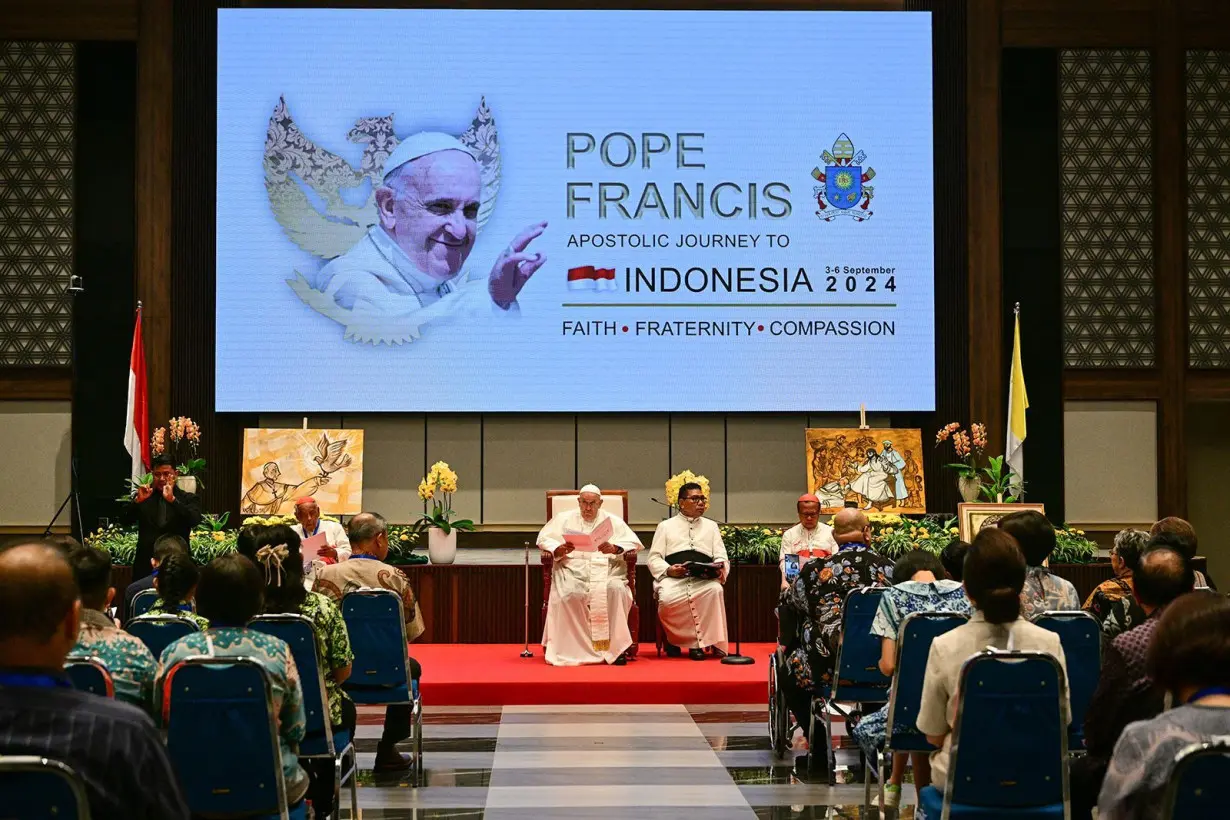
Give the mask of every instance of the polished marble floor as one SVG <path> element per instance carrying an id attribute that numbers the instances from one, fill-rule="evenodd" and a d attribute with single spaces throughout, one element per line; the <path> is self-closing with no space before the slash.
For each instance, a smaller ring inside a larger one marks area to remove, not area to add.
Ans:
<path id="1" fill-rule="evenodd" d="M 359 803 L 363 820 L 435 820 L 439 818 L 517 820 L 564 818 L 686 818 L 690 820 L 801 820 L 862 817 L 862 782 L 833 787 L 805 782 L 795 775 L 792 760 L 776 760 L 768 744 L 764 706 L 600 705 L 585 706 L 436 707 L 426 709 L 424 735 L 426 786 L 415 790 L 401 779 L 370 773 L 383 711 L 361 707 L 357 744 L 361 769 Z M 838 764 L 854 763 L 855 753 L 841 751 Z M 903 807 L 901 818 L 912 818 L 912 808 Z M 909 787 L 904 802 L 914 800 Z"/>

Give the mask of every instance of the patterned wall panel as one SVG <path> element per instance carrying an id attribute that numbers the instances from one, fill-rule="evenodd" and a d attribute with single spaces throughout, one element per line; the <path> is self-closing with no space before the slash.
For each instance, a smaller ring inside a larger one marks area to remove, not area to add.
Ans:
<path id="1" fill-rule="evenodd" d="M 75 82 L 75 49 L 72 43 L 28 42 L 0 42 L 0 366 L 63 366 L 71 364 L 71 302 L 67 291 L 73 264 L 73 178 Z"/>
<path id="2" fill-rule="evenodd" d="M 1065 366 L 1083 368 L 1148 367 L 1155 365 L 1154 316 L 1151 67 L 1148 50 L 1061 50 L 1060 55 L 1060 112 L 1061 222 Z"/>
<path id="3" fill-rule="evenodd" d="M 1187 230 L 1189 365 L 1200 368 L 1230 368 L 1230 51 L 1192 51 L 1187 53 L 1187 142 L 1188 222 Z"/>

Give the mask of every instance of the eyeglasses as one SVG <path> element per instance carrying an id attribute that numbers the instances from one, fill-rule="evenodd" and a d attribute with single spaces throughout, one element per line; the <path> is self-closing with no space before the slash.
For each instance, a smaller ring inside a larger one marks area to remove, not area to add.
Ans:
<path id="1" fill-rule="evenodd" d="M 707 499 L 703 496 L 695 496 L 691 497 L 686 497 L 682 499 L 682 502 L 689 503 L 701 504 L 703 505 L 708 503 Z"/>

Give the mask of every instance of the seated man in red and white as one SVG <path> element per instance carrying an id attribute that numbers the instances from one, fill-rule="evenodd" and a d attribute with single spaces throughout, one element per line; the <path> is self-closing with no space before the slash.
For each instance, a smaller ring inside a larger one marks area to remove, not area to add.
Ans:
<path id="1" fill-rule="evenodd" d="M 301 542 L 323 534 L 325 538 L 325 545 L 321 547 L 318 553 L 322 559 L 333 559 L 329 563 L 346 560 L 351 556 L 352 551 L 345 528 L 339 522 L 322 519 L 320 509 L 314 497 L 307 496 L 295 500 L 294 515 L 298 523 L 291 528 L 300 536 Z"/>
<path id="2" fill-rule="evenodd" d="M 598 486 L 587 484 L 579 490 L 578 509 L 558 513 L 541 529 L 537 542 L 540 549 L 554 556 L 551 587 L 543 639 L 546 660 L 550 665 L 567 666 L 604 662 L 621 665 L 627 662 L 624 653 L 633 643 L 627 620 L 633 601 L 628 582 L 625 554 L 642 548 L 638 538 L 621 518 L 601 509 L 602 495 Z M 591 541 L 592 551 L 575 544 Z"/>

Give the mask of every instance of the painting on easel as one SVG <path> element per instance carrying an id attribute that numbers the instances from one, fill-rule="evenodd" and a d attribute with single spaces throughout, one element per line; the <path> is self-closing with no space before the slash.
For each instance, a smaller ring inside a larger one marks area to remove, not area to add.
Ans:
<path id="1" fill-rule="evenodd" d="M 922 461 L 921 429 L 817 428 L 806 430 L 806 454 L 809 491 L 818 496 L 824 513 L 836 512 L 852 502 L 863 510 L 902 514 L 921 514 L 927 512 Z"/>

